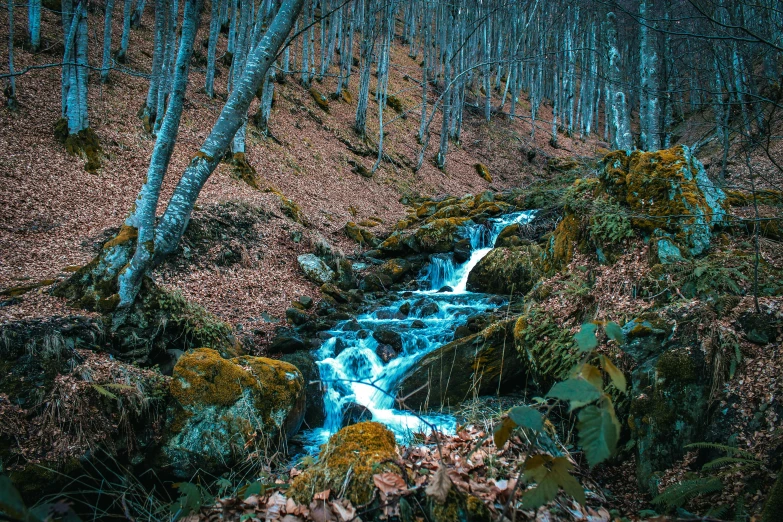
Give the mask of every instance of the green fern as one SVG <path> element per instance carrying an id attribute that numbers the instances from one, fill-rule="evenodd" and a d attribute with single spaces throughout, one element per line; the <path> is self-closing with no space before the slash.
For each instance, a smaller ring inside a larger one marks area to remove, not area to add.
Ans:
<path id="1" fill-rule="evenodd" d="M 723 490 L 723 483 L 716 477 L 707 477 L 683 481 L 683 482 L 669 486 L 666 490 L 651 501 L 653 504 L 668 507 L 666 508 L 680 507 L 689 500 L 697 496 L 717 492 Z"/>
<path id="2" fill-rule="evenodd" d="M 718 468 L 730 464 L 742 464 L 755 467 L 756 466 L 760 466 L 763 464 L 757 460 L 753 459 L 749 459 L 732 457 L 721 457 L 713 460 L 707 463 L 702 466 L 702 470 L 708 470 Z"/>
<path id="3" fill-rule="evenodd" d="M 755 456 L 749 452 L 736 447 L 717 443 L 705 442 L 698 442 L 696 443 L 692 443 L 685 446 L 686 449 L 703 449 L 723 451 L 728 455 L 737 455 L 743 458 L 757 460 Z"/>

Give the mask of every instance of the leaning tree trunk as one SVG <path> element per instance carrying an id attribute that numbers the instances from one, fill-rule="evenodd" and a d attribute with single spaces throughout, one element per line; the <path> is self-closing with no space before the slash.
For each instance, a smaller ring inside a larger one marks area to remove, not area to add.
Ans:
<path id="1" fill-rule="evenodd" d="M 150 168 L 154 178 L 150 177 L 140 192 L 133 211 L 116 237 L 105 244 L 100 254 L 57 289 L 57 294 L 67 297 L 82 306 L 108 312 L 126 310 L 134 303 L 145 275 L 175 250 L 184 231 L 201 188 L 217 166 L 243 121 L 260 83 L 264 78 L 291 29 L 304 0 L 285 0 L 265 35 L 249 55 L 242 75 L 230 95 L 209 135 L 182 175 L 158 225 L 154 226 L 155 214 L 167 161 L 161 161 L 171 154 L 187 81 L 187 71 L 192 45 L 182 44 L 177 62 L 177 77 L 166 117 L 156 146 Z M 115 317 L 115 325 L 121 322 L 123 313 L 117 313 Z M 188 0 L 191 7 L 197 0 Z M 188 31 L 183 28 L 183 38 Z"/>

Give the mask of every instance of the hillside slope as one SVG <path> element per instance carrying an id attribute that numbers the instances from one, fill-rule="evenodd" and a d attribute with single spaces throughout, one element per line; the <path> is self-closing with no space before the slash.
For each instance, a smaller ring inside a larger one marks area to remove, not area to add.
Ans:
<path id="1" fill-rule="evenodd" d="M 249 131 L 247 157 L 260 176 L 260 191 L 233 177 L 230 165 L 221 165 L 202 190 L 194 221 L 229 201 L 268 212 L 268 218 L 252 225 L 258 240 L 244 246 L 243 263 L 221 268 L 209 263 L 186 262 L 181 268 L 164 267 L 155 274 L 156 281 L 177 289 L 233 325 L 257 321 L 262 312 L 279 318 L 289 302 L 301 294 L 316 296 L 316 288 L 303 278 L 295 259 L 322 238 L 349 253 L 357 247 L 341 232 L 346 222 L 378 217 L 384 229 L 406 214 L 400 196 L 461 194 L 528 184 L 546 163 L 546 155 L 594 155 L 596 144 L 562 137 L 557 151 L 549 146 L 546 126 L 537 130 L 535 148 L 541 151 L 531 165 L 525 155 L 532 148 L 529 122 L 498 115 L 489 123 L 467 110 L 461 145 L 452 144 L 445 171 L 438 170 L 431 161 L 439 138 L 439 117 L 433 121 L 431 145 L 421 171 L 413 172 L 419 148 L 415 138 L 419 125 L 420 71 L 418 61 L 408 57 L 406 48 L 398 42 L 394 46 L 389 90 L 403 102 L 405 117 L 386 108 L 385 149 L 398 165 L 385 161 L 371 179 L 355 174 L 349 160 L 371 168 L 375 158 L 353 154 L 346 144 L 362 149 L 362 142 L 351 129 L 356 105 L 334 100 L 326 114 L 293 78 L 277 86 L 270 127 L 274 140 Z M 136 114 L 145 97 L 151 63 L 153 15 L 149 8 L 140 28 L 131 32 L 128 69 L 112 71 L 110 84 L 101 86 L 97 70 L 90 74 L 90 123 L 100 138 L 104 153 L 103 166 L 96 175 L 85 172 L 82 159 L 69 155 L 55 138 L 52 129 L 60 114 L 60 68 L 37 68 L 17 78 L 19 112 L 0 111 L 0 278 L 0 289 L 63 278 L 70 270 L 89 261 L 110 230 L 120 225 L 141 186 L 154 143 Z M 184 115 L 161 200 L 168 199 L 183 169 L 206 136 L 223 103 L 228 68 L 221 63 L 216 81 L 217 98 L 209 99 L 202 91 L 205 69 L 197 64 L 192 68 Z M 42 25 L 43 51 L 34 55 L 24 50 L 25 16 L 16 15 L 16 70 L 61 61 L 61 29 L 57 14 L 44 9 Z M 67 313 L 62 302 L 33 291 L 0 309 L 2 321 Z M 90 14 L 90 64 L 100 63 L 103 16 L 99 10 Z M 283 194 L 301 208 L 306 227 L 288 218 L 280 211 L 280 199 L 270 189 Z M 377 137 L 377 104 L 371 99 L 368 118 L 371 131 Z M 475 163 L 487 164 L 493 178 L 492 185 L 475 173 Z M 328 77 L 313 86 L 327 95 L 335 89 L 335 79 Z M 197 39 L 205 56 L 208 25 L 203 22 Z M 7 41 L 7 13 L 0 11 L 0 39 Z M 120 16 L 115 16 L 113 34 L 116 43 L 122 30 Z M 518 113 L 530 111 L 528 102 L 520 99 Z M 0 63 L 7 63 L 7 47 L 0 47 Z M 219 42 L 218 57 L 223 54 L 226 43 L 224 35 Z M 543 122 L 551 117 L 543 106 L 540 117 Z M 353 76 L 350 90 L 355 94 L 357 78 Z M 438 96 L 433 89 L 430 103 Z"/>

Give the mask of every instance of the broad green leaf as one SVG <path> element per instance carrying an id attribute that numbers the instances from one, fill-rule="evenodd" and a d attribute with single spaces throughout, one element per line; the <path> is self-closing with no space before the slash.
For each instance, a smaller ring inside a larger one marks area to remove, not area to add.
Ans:
<path id="1" fill-rule="evenodd" d="M 627 384 L 626 379 L 622 371 L 618 369 L 608 357 L 601 355 L 600 360 L 602 368 L 609 376 L 612 382 L 617 389 L 623 393 L 626 393 L 627 389 Z"/>
<path id="2" fill-rule="evenodd" d="M 610 321 L 605 324 L 604 329 L 608 337 L 613 340 L 619 345 L 622 345 L 624 342 L 624 338 L 622 330 L 620 326 L 616 322 Z"/>
<path id="3" fill-rule="evenodd" d="M 584 364 L 581 369 L 580 374 L 583 378 L 595 387 L 601 392 L 603 388 L 603 376 L 598 368 L 592 365 L 588 364 Z"/>
<path id="4" fill-rule="evenodd" d="M 612 456 L 616 448 L 620 430 L 620 425 L 617 419 L 611 402 L 608 397 L 603 400 L 601 407 L 591 405 L 584 408 L 579 412 L 578 418 L 579 442 L 590 465 L 594 466 L 606 460 Z"/>
<path id="5" fill-rule="evenodd" d="M 585 498 L 584 490 L 581 485 L 570 473 L 574 466 L 564 457 L 552 457 L 548 455 L 540 454 L 527 459 L 525 463 L 525 469 L 523 477 L 526 482 L 535 482 L 537 486 L 523 493 L 523 509 L 535 509 L 553 500 L 561 488 L 584 506 Z"/>
<path id="6" fill-rule="evenodd" d="M 179 515 L 185 515 L 198 512 L 203 505 L 202 500 L 201 492 L 198 486 L 189 482 L 183 482 L 179 483 L 176 483 L 172 486 L 180 491 L 180 496 L 177 503 Z"/>
<path id="7" fill-rule="evenodd" d="M 9 477 L 0 474 L 0 510 L 6 514 L 17 519 L 23 520 L 27 515 L 28 511 L 20 495 L 17 490 L 13 485 Z"/>
<path id="8" fill-rule="evenodd" d="M 541 414 L 536 410 L 527 406 L 517 406 L 508 411 L 508 417 L 519 427 L 530 429 L 534 431 L 539 432 L 543 430 L 543 420 Z"/>
<path id="9" fill-rule="evenodd" d="M 507 417 L 502 419 L 501 423 L 496 427 L 492 437 L 497 448 L 502 448 L 510 437 L 512 432 L 517 426 L 517 425 L 514 421 Z"/>
<path id="10" fill-rule="evenodd" d="M 587 381 L 581 378 L 573 378 L 555 384 L 550 390 L 547 396 L 553 398 L 570 402 L 570 406 L 572 410 L 598 400 L 602 395 L 600 390 Z"/>
<path id="11" fill-rule="evenodd" d="M 592 323 L 584 323 L 581 327 L 580 331 L 573 337 L 578 347 L 581 352 L 587 352 L 596 348 L 598 344 L 595 335 L 596 325 Z"/>

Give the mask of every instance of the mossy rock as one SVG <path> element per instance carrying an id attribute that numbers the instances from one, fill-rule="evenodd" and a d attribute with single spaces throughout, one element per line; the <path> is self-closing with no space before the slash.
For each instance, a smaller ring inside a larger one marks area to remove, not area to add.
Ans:
<path id="1" fill-rule="evenodd" d="M 489 183 L 493 183 L 493 179 L 487 166 L 480 163 L 475 163 L 474 167 L 479 176 L 483 179 Z"/>
<path id="2" fill-rule="evenodd" d="M 328 113 L 329 111 L 329 103 L 328 98 L 321 93 L 313 86 L 309 91 L 312 98 L 315 102 L 317 106 L 323 110 Z"/>
<path id="3" fill-rule="evenodd" d="M 462 236 L 465 227 L 473 223 L 469 218 L 459 217 L 452 218 L 436 219 L 429 222 L 420 228 L 409 238 L 408 245 L 413 251 L 423 253 L 444 253 L 453 250 L 455 244 Z"/>
<path id="4" fill-rule="evenodd" d="M 233 177 L 244 182 L 253 188 L 259 190 L 261 187 L 259 178 L 256 169 L 248 162 L 245 153 L 234 153 L 231 159 L 232 171 Z"/>
<path id="5" fill-rule="evenodd" d="M 361 227 L 354 222 L 347 222 L 344 227 L 344 231 L 347 237 L 355 241 L 360 244 L 376 245 L 378 242 L 373 233 Z"/>
<path id="6" fill-rule="evenodd" d="M 332 435 L 327 443 L 323 445 L 317 463 L 295 478 L 287 492 L 288 496 L 305 505 L 309 504 L 315 494 L 328 489 L 337 492 L 345 491 L 345 497 L 356 506 L 368 504 L 373 497 L 374 488 L 373 475 L 387 471 L 399 471 L 393 463 L 398 459 L 395 436 L 388 428 L 376 422 L 361 422 L 344 428 Z"/>
<path id="7" fill-rule="evenodd" d="M 244 461 L 248 453 L 256 447 L 281 447 L 285 439 L 299 431 L 305 412 L 305 385 L 301 372 L 293 365 L 284 361 L 248 356 L 225 359 L 216 351 L 208 348 L 199 348 L 183 355 L 175 365 L 171 387 L 171 393 L 174 400 L 170 410 L 166 438 L 162 451 L 162 460 L 172 473 L 181 478 L 190 477 L 198 470 L 217 474 L 233 464 Z"/>
<path id="8" fill-rule="evenodd" d="M 542 252 L 541 248 L 534 244 L 510 248 L 505 247 L 495 248 L 482 258 L 469 274 L 467 282 L 467 289 L 475 292 L 492 293 L 507 296 L 514 294 L 518 296 L 526 294 L 543 276 L 541 265 Z"/>
<path id="9" fill-rule="evenodd" d="M 635 228 L 649 234 L 658 229 L 672 234 L 677 245 L 686 248 L 689 255 L 696 256 L 706 251 L 710 244 L 713 227 L 726 224 L 726 194 L 709 179 L 703 166 L 691 153 L 687 147 L 678 146 L 670 149 L 653 152 L 635 151 L 629 155 L 624 151 L 616 151 L 609 154 L 603 159 L 599 176 L 606 191 L 628 207 L 633 214 L 632 223 Z"/>
<path id="10" fill-rule="evenodd" d="M 497 393 L 498 389 L 508 391 L 524 382 L 523 378 L 525 365 L 513 351 L 514 318 L 492 324 L 478 333 L 448 343 L 428 354 L 418 362 L 414 371 L 402 382 L 399 395 L 406 397 L 406 406 L 418 410 L 437 409 L 441 407 L 454 407 L 471 397 L 474 392 L 480 395 Z"/>

